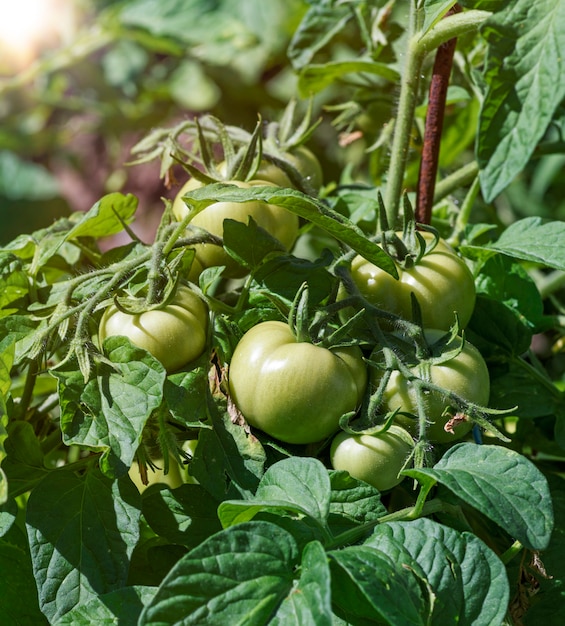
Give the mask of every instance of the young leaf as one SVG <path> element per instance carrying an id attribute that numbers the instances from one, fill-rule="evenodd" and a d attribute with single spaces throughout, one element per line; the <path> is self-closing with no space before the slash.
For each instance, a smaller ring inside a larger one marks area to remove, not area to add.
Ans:
<path id="1" fill-rule="evenodd" d="M 53 470 L 32 493 L 28 502 L 26 524 L 41 609 L 52 623 L 75 607 L 99 595 L 118 589 L 126 584 L 130 557 L 139 537 L 140 495 L 130 480 L 111 481 L 95 470 L 80 477 L 70 470 Z"/>
<path id="2" fill-rule="evenodd" d="M 96 375 L 85 384 L 82 374 L 70 364 L 65 368 L 55 369 L 51 373 L 57 378 L 61 409 L 61 425 L 66 445 L 75 444 L 105 450 L 100 462 L 103 472 L 109 476 L 121 476 L 128 471 L 140 442 L 143 429 L 152 412 L 161 405 L 163 398 L 163 387 L 166 373 L 161 363 L 145 351 L 134 346 L 124 337 L 116 336 L 107 338 L 104 345 L 107 357 L 116 366 L 100 365 L 97 369 Z"/>
<path id="3" fill-rule="evenodd" d="M 385 64 L 367 59 L 359 59 L 348 61 L 338 61 L 317 65 L 309 65 L 301 72 L 299 80 L 299 89 L 302 94 L 309 94 L 316 93 L 332 85 L 343 76 L 349 73 L 368 74 L 376 75 L 386 79 L 392 82 L 396 82 L 399 78 L 398 72 Z"/>
<path id="4" fill-rule="evenodd" d="M 423 35 L 436 23 L 440 20 L 455 3 L 454 0 L 424 0 L 424 22 L 421 33 Z"/>
<path id="5" fill-rule="evenodd" d="M 561 221 L 548 221 L 538 217 L 528 217 L 515 222 L 506 228 L 497 241 L 487 246 L 487 248 L 520 260 L 530 261 L 546 267 L 565 270 L 565 249 L 563 242 L 565 235 L 565 223 Z"/>
<path id="6" fill-rule="evenodd" d="M 267 623 L 279 605 L 292 589 L 294 570 L 299 562 L 298 549 L 291 535 L 276 525 L 266 522 L 252 522 L 231 527 L 214 535 L 184 556 L 171 570 L 159 588 L 152 602 L 148 604 L 142 613 L 139 622 L 139 626 L 157 626 L 163 624 L 201 623 L 210 626 L 224 626 L 228 624 L 245 624 L 249 626 L 261 626 Z"/>
<path id="7" fill-rule="evenodd" d="M 409 522 L 385 523 L 376 527 L 374 534 L 363 544 L 372 546 L 389 555 L 394 561 L 412 569 L 417 564 L 435 596 L 431 619 L 431 623 L 445 624 L 456 623 L 460 625 L 488 626 L 501 623 L 506 613 L 509 594 L 509 585 L 504 565 L 496 555 L 475 536 L 467 532 L 461 533 L 425 518 Z"/>
<path id="8" fill-rule="evenodd" d="M 433 478 L 446 487 L 458 497 L 496 523 L 526 547 L 533 550 L 541 550 L 547 547 L 553 527 L 553 511 L 547 480 L 532 462 L 522 455 L 512 450 L 496 445 L 477 445 L 470 443 L 461 443 L 450 448 L 433 468 L 427 468 L 407 470 L 403 473 L 417 479 L 423 475 Z"/>
<path id="9" fill-rule="evenodd" d="M 224 245 L 229 254 L 240 263 L 247 267 L 252 269 L 258 266 L 268 254 L 275 252 L 282 253 L 286 250 L 279 241 L 261 227 L 250 217 L 248 225 L 232 219 L 225 219 L 223 223 L 223 239 Z"/>
<path id="10" fill-rule="evenodd" d="M 138 201 L 136 197 L 131 194 L 125 195 L 116 192 L 107 195 L 97 202 L 94 205 L 69 232 L 66 239 L 70 240 L 74 238 L 83 237 L 93 237 L 97 238 L 115 234 L 123 230 L 124 225 L 131 222 L 138 205 Z"/>
<path id="11" fill-rule="evenodd" d="M 539 141 L 543 136 L 558 106 L 565 96 L 565 74 L 562 70 L 562 52 L 565 47 L 565 4 L 560 0 L 516 0 L 487 20 L 483 32 L 489 45 L 485 75 L 487 90 L 481 111 L 477 150 L 483 193 L 487 201 L 493 200 L 525 166 Z"/>
<path id="12" fill-rule="evenodd" d="M 354 546 L 329 552 L 331 573 L 332 597 L 335 612 L 349 623 L 360 624 L 390 624 L 423 626 L 429 623 L 428 618 L 430 611 L 428 598 L 424 597 L 416 574 L 411 570 L 394 561 L 386 554 L 373 546 Z"/>

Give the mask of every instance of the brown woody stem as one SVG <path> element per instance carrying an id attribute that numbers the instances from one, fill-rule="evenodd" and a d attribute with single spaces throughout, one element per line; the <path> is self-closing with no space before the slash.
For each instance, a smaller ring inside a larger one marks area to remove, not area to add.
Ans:
<path id="1" fill-rule="evenodd" d="M 415 215 L 417 223 L 430 224 L 438 166 L 440 146 L 443 124 L 447 92 L 457 39 L 452 38 L 438 47 L 433 69 L 429 92 L 429 101 L 425 127 L 422 156 L 420 166 Z M 456 3 L 445 16 L 454 15 L 462 10 Z"/>

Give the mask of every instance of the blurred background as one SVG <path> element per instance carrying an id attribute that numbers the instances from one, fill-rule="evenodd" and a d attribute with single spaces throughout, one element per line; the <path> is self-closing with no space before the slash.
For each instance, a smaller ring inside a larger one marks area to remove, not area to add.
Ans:
<path id="1" fill-rule="evenodd" d="M 107 0 L 0 0 L 0 244 L 5 244 L 19 234 L 50 225 L 54 218 L 72 211 L 89 209 L 104 193 L 115 191 L 137 194 L 141 203 L 134 229 L 143 240 L 150 240 L 162 211 L 161 197 L 174 194 L 159 177 L 159 162 L 128 166 L 131 147 L 155 126 L 170 126 L 198 113 L 213 113 L 225 122 L 253 130 L 259 111 L 267 119 L 280 113 L 296 90 L 296 79 L 285 54 L 290 38 L 309 5 L 301 0 L 130 0 L 122 2 Z"/>

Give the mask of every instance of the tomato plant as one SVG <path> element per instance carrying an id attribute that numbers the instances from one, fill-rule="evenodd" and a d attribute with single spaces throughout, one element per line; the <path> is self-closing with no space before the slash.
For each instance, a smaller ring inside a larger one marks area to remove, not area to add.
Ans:
<path id="1" fill-rule="evenodd" d="M 372 485 L 381 492 L 388 491 L 400 483 L 404 478 L 400 473 L 404 467 L 413 449 L 413 441 L 411 436 L 405 429 L 393 425 L 387 431 L 376 434 L 352 434 L 341 432 L 333 438 L 330 453 L 331 463 L 334 469 L 347 471 L 351 476 Z"/>
<path id="2" fill-rule="evenodd" d="M 562 0 L 412 0 L 408 2 L 270 0 L 226 0 L 82 2 L 96 18 L 77 38 L 12 77 L 4 68 L 13 56 L 1 53 L 0 211 L 10 215 L 0 246 L 0 604 L 6 624 L 295 624 L 472 624 L 480 626 L 560 625 L 565 617 L 563 555 L 565 431 L 565 280 L 563 146 L 565 15 Z M 154 465 L 183 480 L 139 492 L 133 476 L 136 465 L 151 478 Z M 39 228 L 26 221 L 24 207 L 31 201 L 44 220 Z M 71 168 L 87 172 L 82 185 L 70 173 Z M 180 192 L 185 173 L 195 177 Z"/>
<path id="3" fill-rule="evenodd" d="M 472 421 L 466 418 L 460 399 L 485 407 L 489 403 L 490 385 L 489 372 L 485 361 L 479 351 L 468 341 L 458 336 L 452 339 L 446 345 L 444 332 L 436 329 L 425 329 L 424 334 L 427 355 L 417 354 L 413 346 L 408 346 L 409 357 L 405 361 L 409 370 L 391 372 L 382 396 L 382 401 L 386 410 L 412 414 L 412 418 L 400 415 L 395 419 L 414 434 L 418 433 L 418 418 L 421 406 L 427 423 L 426 436 L 433 442 L 448 442 L 461 438 L 471 430 Z M 382 370 L 374 369 L 373 385 L 377 386 L 382 378 Z M 449 422 L 451 426 L 448 431 L 445 427 Z M 429 382 L 434 387 L 426 387 Z"/>
<path id="4" fill-rule="evenodd" d="M 174 371 L 196 359 L 202 354 L 206 345 L 208 322 L 208 312 L 205 304 L 190 288 L 180 285 L 172 300 L 163 306 L 136 313 L 121 310 L 113 303 L 104 312 L 99 325 L 99 339 L 102 344 L 106 338 L 114 336 L 124 336 L 137 346 L 149 352 L 162 363 L 167 371 Z"/>
<path id="5" fill-rule="evenodd" d="M 275 321 L 266 321 L 252 328 L 244 335 L 234 351 L 229 370 L 229 385 L 232 399 L 249 424 L 286 443 L 306 444 L 321 441 L 336 432 L 342 415 L 356 409 L 360 403 L 367 383 L 367 373 L 360 349 L 355 347 L 329 349 L 303 341 L 298 341 L 287 324 Z"/>

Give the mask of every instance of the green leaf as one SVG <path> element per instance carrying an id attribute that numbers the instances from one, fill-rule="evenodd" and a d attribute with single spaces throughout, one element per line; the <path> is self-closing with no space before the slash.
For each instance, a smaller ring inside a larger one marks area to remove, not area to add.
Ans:
<path id="1" fill-rule="evenodd" d="M 216 201 L 243 202 L 251 200 L 258 200 L 283 207 L 318 226 L 329 234 L 346 244 L 366 259 L 397 278 L 398 273 L 391 257 L 384 252 L 382 248 L 368 239 L 360 230 L 340 214 L 332 210 L 322 202 L 294 189 L 269 186 L 244 189 L 239 188 L 233 185 L 213 184 L 192 191 L 186 195 L 185 199 L 195 212 L 199 212 Z"/>
<path id="2" fill-rule="evenodd" d="M 80 237 L 93 237 L 98 238 L 103 237 L 121 232 L 126 224 L 131 222 L 138 205 L 138 199 L 131 194 L 125 195 L 116 192 L 107 195 L 97 202 L 94 205 L 69 232 L 66 239 L 70 240 Z"/>
<path id="3" fill-rule="evenodd" d="M 315 55 L 323 48 L 341 31 L 345 28 L 353 17 L 353 13 L 348 6 L 340 5 L 335 2 L 323 2 L 312 3 L 292 37 L 287 54 L 295 70 L 310 64 Z"/>
<path id="4" fill-rule="evenodd" d="M 334 536 L 354 526 L 372 522 L 387 514 L 387 510 L 381 501 L 381 495 L 379 491 L 370 485 L 351 477 L 348 472 L 332 470 L 329 473 L 331 485 L 330 504 L 330 512 L 328 521 Z"/>
<path id="5" fill-rule="evenodd" d="M 497 241 L 486 246 L 487 248 L 517 259 L 534 262 L 543 266 L 558 269 L 565 270 L 565 249 L 563 242 L 565 235 L 565 222 L 559 221 L 548 221 L 538 217 L 528 217 L 515 222 L 506 228 Z"/>
<path id="6" fill-rule="evenodd" d="M 473 314 L 466 331 L 467 336 L 473 345 L 478 348 L 485 358 L 496 358 L 501 354 L 507 357 L 523 354 L 530 346 L 533 330 L 524 318 L 514 309 L 495 299 L 478 294 Z"/>
<path id="7" fill-rule="evenodd" d="M 187 369 L 167 376 L 164 386 L 164 396 L 168 408 L 176 421 L 187 426 L 200 422 L 206 413 L 206 395 L 208 387 L 208 354 L 202 357 L 206 359 L 204 365 L 201 360 L 189 365 Z"/>
<path id="8" fill-rule="evenodd" d="M 14 421 L 7 426 L 8 437 L 5 442 L 6 457 L 3 462 L 2 467 L 6 474 L 9 485 L 9 492 L 12 497 L 22 494 L 30 490 L 49 473 L 44 463 L 44 456 L 32 425 L 28 422 L 20 421 Z"/>
<path id="9" fill-rule="evenodd" d="M 425 518 L 409 522 L 384 523 L 376 527 L 374 534 L 363 544 L 372 546 L 387 554 L 395 563 L 404 565 L 408 569 L 418 569 L 435 595 L 430 623 L 445 624 L 456 623 L 460 625 L 489 626 L 502 623 L 507 610 L 509 594 L 509 585 L 504 564 L 478 537 L 466 532 L 462 533 Z"/>
<path id="10" fill-rule="evenodd" d="M 201 428 L 193 460 L 189 467 L 189 472 L 218 502 L 224 500 L 229 491 L 231 497 L 252 497 L 263 474 L 266 457 L 264 449 L 258 440 L 239 425 L 232 423 L 229 414 L 211 400 L 208 393 L 208 412 L 213 428 Z"/>
<path id="11" fill-rule="evenodd" d="M 300 577 L 294 584 L 292 589 L 280 605 L 276 613 L 269 622 L 269 626 L 287 626 L 292 623 L 302 626 L 332 626 L 331 590 L 329 566 L 326 553 L 322 545 L 318 542 L 313 541 L 306 545 L 302 553 Z"/>
<path id="12" fill-rule="evenodd" d="M 370 546 L 354 546 L 329 552 L 332 581 L 332 598 L 337 615 L 354 624 L 396 624 L 404 626 L 419 625 L 423 626 L 429 623 L 427 617 L 430 612 L 428 599 L 423 596 L 417 576 L 410 570 L 397 563 L 386 554 L 378 549 Z"/>
<path id="13" fill-rule="evenodd" d="M 0 154 L 0 195 L 13 201 L 24 200 L 47 200 L 58 196 L 60 191 L 57 181 L 45 168 L 35 163 L 23 160 L 15 153 L 3 150 Z"/>
<path id="14" fill-rule="evenodd" d="M 105 451 L 100 460 L 101 469 L 109 476 L 121 476 L 128 471 L 141 440 L 143 429 L 152 412 L 160 406 L 163 399 L 163 389 L 166 373 L 161 363 L 145 351 L 134 346 L 125 337 L 118 336 L 105 339 L 104 347 L 107 356 L 114 366 L 99 365 L 95 376 L 85 384 L 82 374 L 69 363 L 66 369 L 61 368 L 50 372 L 57 378 L 61 410 L 61 425 L 66 445 L 76 444 Z"/>
<path id="15" fill-rule="evenodd" d="M 550 415 L 565 419 L 565 397 L 562 391 L 556 387 L 545 373 L 533 368 L 530 364 L 518 357 L 514 357 L 498 368 L 493 367 L 491 373 L 491 390 L 489 404 L 491 408 L 505 409 L 517 407 L 512 414 L 527 419 L 533 419 Z"/>
<path id="16" fill-rule="evenodd" d="M 424 0 L 424 23 L 420 34 L 423 35 L 440 20 L 455 3 L 453 0 Z"/>
<path id="17" fill-rule="evenodd" d="M 496 300 L 518 314 L 520 319 L 534 330 L 538 330 L 542 328 L 544 321 L 544 308 L 541 296 L 533 280 L 521 264 L 504 255 L 497 255 L 485 261 L 481 267 L 480 273 L 475 282 L 478 293 L 484 294 Z"/>
<path id="18" fill-rule="evenodd" d="M 399 78 L 399 74 L 386 64 L 370 60 L 357 59 L 359 60 L 329 62 L 324 64 L 312 64 L 303 69 L 299 77 L 299 88 L 300 92 L 306 95 L 319 92 L 332 85 L 344 75 L 352 73 L 370 74 L 379 76 L 391 82 L 396 82 Z"/>
<path id="19" fill-rule="evenodd" d="M 17 502 L 13 499 L 7 499 L 4 503 L 0 505 L 0 538 L 7 534 L 11 528 L 16 519 L 16 516 L 18 512 L 18 507 Z"/>
<path id="20" fill-rule="evenodd" d="M 327 471 L 321 462 L 312 458 L 302 458 L 293 456 L 273 464 L 265 473 L 253 498 L 245 500 L 230 500 L 221 503 L 218 509 L 218 515 L 224 528 L 250 520 L 261 512 L 268 511 L 309 517 L 321 528 L 325 528 L 330 506 L 330 480 Z"/>
<path id="21" fill-rule="evenodd" d="M 53 470 L 31 494 L 28 502 L 26 524 L 41 609 L 52 623 L 75 607 L 95 597 L 118 589 L 126 584 L 130 557 L 139 537 L 140 501 L 139 493 L 129 479 L 111 481 L 94 469 L 80 477 L 68 469 Z"/>
<path id="22" fill-rule="evenodd" d="M 200 485 L 184 484 L 172 490 L 165 487 L 157 488 L 152 488 L 144 493 L 142 511 L 145 518 L 156 534 L 168 540 L 172 543 L 193 547 L 197 545 L 214 533 L 222 529 L 217 516 L 217 504 Z"/>
<path id="23" fill-rule="evenodd" d="M 2 584 L 0 584 L 0 605 L 2 612 L 2 623 L 6 624 L 42 626 L 49 623 L 40 610 L 36 585 L 26 538 L 19 526 L 13 525 L 8 533 L 0 537 L 0 576 Z"/>
<path id="24" fill-rule="evenodd" d="M 553 512 L 547 480 L 534 464 L 521 454 L 501 446 L 461 443 L 449 449 L 433 468 L 407 470 L 403 473 L 417 479 L 423 476 L 434 478 L 467 504 L 473 507 L 497 524 L 526 547 L 533 550 L 542 550 L 547 547 L 553 527 Z"/>
<path id="25" fill-rule="evenodd" d="M 112 592 L 95 597 L 71 610 L 56 622 L 55 626 L 91 626 L 95 624 L 99 626 L 137 626 L 139 616 L 144 605 L 149 603 L 155 595 L 156 588 L 147 586 L 127 586 Z"/>
<path id="26" fill-rule="evenodd" d="M 483 33 L 489 45 L 484 79 L 487 87 L 481 113 L 477 149 L 482 190 L 486 200 L 491 201 L 522 171 L 549 125 L 557 108 L 565 96 L 565 75 L 563 71 L 562 52 L 565 47 L 565 4 L 560 0 L 515 0 L 487 20 Z"/>
<path id="27" fill-rule="evenodd" d="M 237 261 L 246 267 L 253 269 L 260 265 L 263 260 L 268 254 L 285 252 L 284 246 L 274 237 L 269 234 L 266 230 L 262 228 L 250 217 L 248 225 L 232 219 L 225 219 L 223 223 L 223 238 L 224 246 L 229 254 Z"/>
<path id="28" fill-rule="evenodd" d="M 253 522 L 232 527 L 214 535 L 183 557 L 171 570 L 159 588 L 153 600 L 143 611 L 139 621 L 139 626 L 161 626 L 165 624 L 205 624 L 209 626 L 224 626 L 228 624 L 244 624 L 248 626 L 259 626 L 267 623 L 274 612 L 293 587 L 293 573 L 300 560 L 297 547 L 291 535 L 274 524 L 263 522 Z"/>

